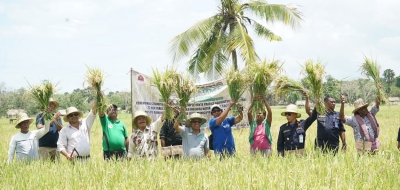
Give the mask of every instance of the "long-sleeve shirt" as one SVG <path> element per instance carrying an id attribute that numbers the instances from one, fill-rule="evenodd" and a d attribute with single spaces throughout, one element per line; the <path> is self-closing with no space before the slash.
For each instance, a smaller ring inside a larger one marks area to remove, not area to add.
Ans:
<path id="1" fill-rule="evenodd" d="M 359 125 L 355 117 L 353 116 L 345 116 L 346 122 L 345 120 L 345 124 L 350 126 L 353 128 L 354 132 L 354 137 L 356 141 L 361 141 L 362 139 Z M 370 138 L 374 139 L 376 135 L 375 133 L 374 135 L 374 130 L 372 129 L 371 122 L 366 115 L 365 117 L 361 117 L 365 124 L 370 137 Z M 374 115 L 376 115 L 379 110 L 374 104 L 369 111 Z"/>
<path id="2" fill-rule="evenodd" d="M 24 134 L 20 132 L 13 136 L 12 137 L 9 145 L 8 156 L 8 163 L 12 162 L 14 158 L 14 152 L 16 155 L 16 160 L 21 161 L 28 161 L 37 160 L 39 159 L 38 150 L 38 140 L 48 132 L 50 127 L 50 121 L 46 121 L 45 123 L 45 127 L 38 130 L 29 131 L 29 132 Z"/>
<path id="3" fill-rule="evenodd" d="M 148 126 L 142 131 L 140 129 L 134 130 L 129 139 L 129 143 L 128 158 L 137 157 L 141 157 L 156 158 L 158 153 L 158 150 L 157 135 L 160 131 L 161 128 L 163 124 L 163 120 L 162 122 L 160 116 L 157 120 Z"/>
<path id="4" fill-rule="evenodd" d="M 307 118 L 306 120 L 296 121 L 295 124 L 291 124 L 287 123 L 282 125 L 279 132 L 277 144 L 277 150 L 279 154 L 284 155 L 284 151 L 287 150 L 291 150 L 302 149 L 305 147 L 306 131 L 315 120 L 316 118 L 315 116 L 317 113 L 314 109 L 312 115 Z"/>
<path id="5" fill-rule="evenodd" d="M 90 133 L 93 123 L 95 119 L 95 116 L 92 111 L 90 111 L 87 117 L 81 121 L 80 121 L 79 125 L 79 129 L 76 128 L 72 126 L 68 123 L 66 126 L 61 129 L 57 143 L 57 151 L 62 152 L 60 151 L 66 150 L 69 156 L 75 148 L 76 150 L 73 154 L 72 156 L 86 156 L 90 155 Z"/>

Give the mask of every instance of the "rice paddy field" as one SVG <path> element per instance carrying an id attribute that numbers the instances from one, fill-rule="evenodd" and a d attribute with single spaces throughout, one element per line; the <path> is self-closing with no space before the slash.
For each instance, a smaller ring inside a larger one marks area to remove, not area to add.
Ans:
<path id="1" fill-rule="evenodd" d="M 397 148 L 397 133 L 400 126 L 400 106 L 382 106 L 377 118 L 381 127 L 380 140 L 382 144 L 379 152 L 374 155 L 358 155 L 355 150 L 353 132 L 351 127 L 345 125 L 348 148 L 345 152 L 340 152 L 335 156 L 328 154 L 321 154 L 315 151 L 313 142 L 316 135 L 316 122 L 307 130 L 306 151 L 307 155 L 303 157 L 289 156 L 282 158 L 277 156 L 276 143 L 279 127 L 286 119 L 279 115 L 285 107 L 272 107 L 273 113 L 272 130 L 273 142 L 273 156 L 266 158 L 259 156 L 253 157 L 249 155 L 248 128 L 238 129 L 233 132 L 236 144 L 237 152 L 236 157 L 225 159 L 221 161 L 213 155 L 210 160 L 164 160 L 160 155 L 157 161 L 139 160 L 116 162 L 104 162 L 102 155 L 102 133 L 99 120 L 95 121 L 91 135 L 91 158 L 89 162 L 71 164 L 63 156 L 60 163 L 44 162 L 33 162 L 29 164 L 17 163 L 7 164 L 7 153 L 11 136 L 19 132 L 6 118 L 0 119 L 0 189 L 141 189 L 400 189 L 400 152 Z M 131 114 L 120 114 L 119 117 L 131 131 Z M 346 115 L 351 115 L 352 107 L 346 107 Z M 303 108 L 301 108 L 302 118 L 306 116 Z M 33 123 L 30 129 L 35 130 Z M 338 104 L 335 110 L 339 110 Z"/>

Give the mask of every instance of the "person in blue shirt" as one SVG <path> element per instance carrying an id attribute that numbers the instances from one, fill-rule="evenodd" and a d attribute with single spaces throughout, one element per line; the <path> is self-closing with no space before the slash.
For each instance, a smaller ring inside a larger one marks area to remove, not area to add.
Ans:
<path id="1" fill-rule="evenodd" d="M 232 126 L 242 121 L 243 117 L 243 112 L 242 107 L 238 109 L 240 115 L 229 117 L 227 117 L 231 107 L 236 104 L 236 100 L 232 99 L 224 111 L 221 106 L 217 104 L 212 105 L 210 109 L 211 113 L 213 117 L 209 122 L 210 129 L 212 133 L 213 137 L 213 143 L 214 153 L 221 156 L 220 158 L 227 156 L 233 156 L 235 152 L 235 146 L 234 139 L 232 133 Z"/>

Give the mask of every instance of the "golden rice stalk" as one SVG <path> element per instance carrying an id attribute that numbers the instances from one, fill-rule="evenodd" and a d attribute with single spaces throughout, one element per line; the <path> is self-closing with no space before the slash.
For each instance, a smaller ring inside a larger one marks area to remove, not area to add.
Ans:
<path id="1" fill-rule="evenodd" d="M 283 63 L 279 60 L 273 60 L 269 61 L 267 60 L 262 61 L 264 62 L 259 63 L 255 62 L 248 65 L 248 74 L 251 78 L 250 82 L 252 86 L 252 89 L 253 97 L 258 97 L 265 96 L 265 94 L 269 86 L 275 79 L 275 78 L 279 76 L 282 70 L 282 67 Z M 254 103 L 252 111 L 253 113 L 257 113 L 261 111 L 265 110 L 265 106 L 262 100 L 261 99 L 259 100 L 255 100 Z"/>
<path id="2" fill-rule="evenodd" d="M 40 85 L 33 85 L 33 86 L 28 83 L 29 85 L 29 93 L 40 105 L 43 109 L 44 113 L 42 116 L 45 120 L 53 120 L 54 118 L 52 114 L 48 112 L 47 113 L 50 98 L 52 97 L 56 90 L 53 84 L 47 81 Z"/>
<path id="3" fill-rule="evenodd" d="M 179 99 L 179 103 L 180 107 L 182 107 L 186 109 L 189 101 L 192 94 L 196 92 L 196 90 L 197 90 L 193 80 L 191 80 L 189 76 L 183 76 L 179 74 L 177 74 L 176 77 L 176 85 L 173 86 L 175 87 L 174 89 Z M 187 119 L 187 115 L 185 111 L 184 113 L 180 113 L 178 120 L 181 121 Z"/>
<path id="4" fill-rule="evenodd" d="M 360 69 L 362 74 L 366 75 L 368 78 L 372 78 L 374 80 L 377 90 L 377 95 L 380 99 L 381 103 L 384 104 L 387 102 L 386 96 L 384 91 L 383 91 L 380 79 L 380 66 L 377 62 L 375 59 L 375 61 L 365 56 L 364 55 L 364 60 L 365 62 L 361 65 Z"/>
<path id="5" fill-rule="evenodd" d="M 316 107 L 316 111 L 321 114 L 325 114 L 326 112 L 325 107 L 323 101 L 323 90 L 322 86 L 323 82 L 323 78 L 325 74 L 325 65 L 319 62 L 314 63 L 314 61 L 310 59 L 305 62 L 303 69 L 301 73 L 305 76 L 304 80 L 310 87 L 310 94 L 309 92 L 310 97 L 315 103 Z"/>
<path id="6" fill-rule="evenodd" d="M 301 92 L 305 89 L 304 88 L 301 83 L 290 78 L 286 76 L 279 76 L 275 81 L 274 80 L 275 84 L 274 88 L 276 95 L 277 100 L 278 98 L 289 93 L 289 92 L 296 91 Z"/>
<path id="7" fill-rule="evenodd" d="M 167 104 L 173 92 L 175 86 L 177 82 L 176 81 L 178 77 L 176 70 L 173 68 L 169 68 L 167 67 L 164 73 L 162 73 L 157 69 L 152 68 L 153 74 L 152 82 L 156 85 L 156 86 L 160 93 L 162 100 L 165 102 L 164 107 L 164 115 L 167 120 L 173 120 L 174 114 L 172 107 Z"/>
<path id="8" fill-rule="evenodd" d="M 234 69 L 230 69 L 227 73 L 226 71 L 225 77 L 228 87 L 228 91 L 231 98 L 237 101 L 241 98 L 243 94 L 249 86 L 249 78 L 246 72 L 240 71 L 235 71 Z M 232 114 L 234 115 L 238 114 L 237 105 L 233 105 L 231 109 L 232 109 Z"/>
<path id="9" fill-rule="evenodd" d="M 87 66 L 87 72 L 85 76 L 86 81 L 90 87 L 90 88 L 94 93 L 95 91 L 96 101 L 96 108 L 99 113 L 105 113 L 106 110 L 108 105 L 107 99 L 103 96 L 103 93 L 101 88 L 104 83 L 104 72 L 98 68 L 91 68 Z"/>

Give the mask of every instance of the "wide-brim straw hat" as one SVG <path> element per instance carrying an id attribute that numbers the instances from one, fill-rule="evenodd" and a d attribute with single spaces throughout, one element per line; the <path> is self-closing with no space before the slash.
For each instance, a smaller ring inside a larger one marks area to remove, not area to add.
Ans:
<path id="1" fill-rule="evenodd" d="M 49 104 L 52 103 L 54 103 L 54 109 L 55 111 L 58 107 L 59 109 L 59 103 L 52 98 L 49 99 Z M 39 108 L 43 110 L 44 108 L 43 107 Z"/>
<path id="2" fill-rule="evenodd" d="M 293 113 L 297 113 L 297 118 L 299 118 L 302 116 L 300 115 L 302 114 L 298 113 L 297 108 L 297 106 L 293 104 L 289 104 L 286 108 L 286 110 L 280 114 L 282 115 L 280 116 L 286 116 L 286 114 L 284 113 L 288 112 Z"/>
<path id="3" fill-rule="evenodd" d="M 354 103 L 354 107 L 355 109 L 351 112 L 354 113 L 358 111 L 358 110 L 364 107 L 368 107 L 369 105 L 369 103 L 365 103 L 362 98 L 357 99 Z"/>
<path id="4" fill-rule="evenodd" d="M 186 122 L 185 125 L 187 127 L 191 127 L 191 120 L 196 119 L 200 119 L 201 121 L 201 125 L 202 125 L 207 121 L 201 114 L 197 113 L 192 113 L 194 114 L 191 114 L 189 118 Z"/>
<path id="5" fill-rule="evenodd" d="M 29 120 L 29 126 L 33 121 L 35 119 L 33 119 L 29 117 L 28 116 L 26 113 L 19 113 L 17 116 L 17 121 L 15 127 L 16 128 L 20 128 L 19 125 L 20 123 L 24 121 Z"/>
<path id="6" fill-rule="evenodd" d="M 136 111 L 134 114 L 134 116 L 132 120 L 132 126 L 134 130 L 137 130 L 138 128 L 137 124 L 136 126 L 136 121 L 137 117 L 142 116 L 144 116 L 146 119 L 147 125 L 150 125 L 152 123 L 152 119 L 148 116 L 146 112 L 142 111 Z"/>
<path id="7" fill-rule="evenodd" d="M 66 114 L 63 118 L 64 121 L 66 122 L 70 121 L 68 119 L 68 115 L 71 113 L 78 112 L 79 114 L 79 118 L 83 117 L 83 113 L 76 108 L 74 107 L 70 107 L 66 109 Z"/>

